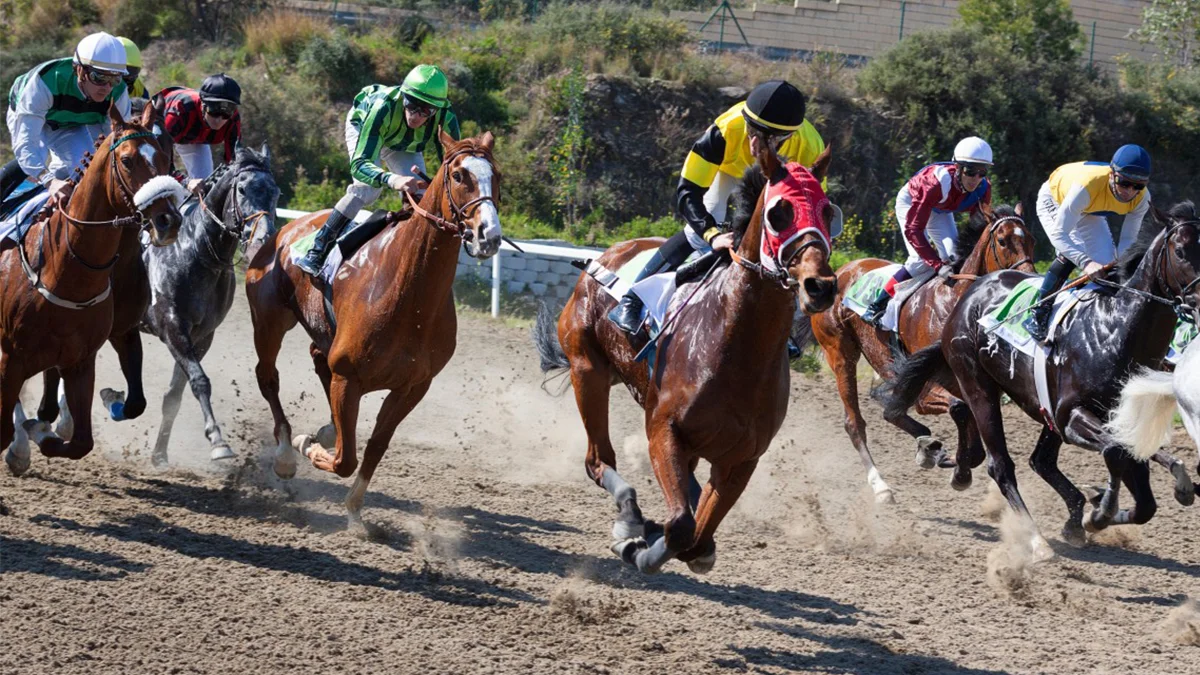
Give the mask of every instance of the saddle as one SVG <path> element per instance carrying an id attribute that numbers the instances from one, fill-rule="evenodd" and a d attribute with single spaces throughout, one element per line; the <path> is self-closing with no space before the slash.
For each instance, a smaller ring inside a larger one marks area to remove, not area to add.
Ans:
<path id="1" fill-rule="evenodd" d="M 866 314 L 868 308 L 887 282 L 902 266 L 897 263 L 872 270 L 859 277 L 851 286 L 843 298 L 842 304 L 860 317 Z M 900 313 L 905 303 L 922 287 L 934 278 L 935 274 L 931 269 L 928 273 L 897 284 L 895 294 L 889 302 L 887 309 L 879 323 L 879 329 L 895 333 Z"/>

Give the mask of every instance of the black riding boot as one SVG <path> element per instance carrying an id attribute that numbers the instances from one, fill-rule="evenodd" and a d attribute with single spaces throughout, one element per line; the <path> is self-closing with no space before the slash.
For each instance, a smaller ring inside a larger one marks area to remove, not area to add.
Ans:
<path id="1" fill-rule="evenodd" d="M 886 311 L 889 303 L 892 297 L 887 291 L 880 289 L 876 297 L 868 307 L 862 317 L 865 322 L 873 325 L 878 326 Z"/>
<path id="2" fill-rule="evenodd" d="M 297 264 L 302 270 L 312 276 L 318 275 L 330 250 L 350 221 L 348 217 L 335 208 L 319 231 L 310 250 Z"/>
<path id="3" fill-rule="evenodd" d="M 632 291 L 627 292 L 609 314 L 609 318 L 626 333 L 635 334 L 641 325 L 641 315 L 644 304 L 640 297 Z M 660 251 L 656 251 L 634 281 L 635 284 L 658 272 L 666 261 Z"/>
<path id="4" fill-rule="evenodd" d="M 1047 271 L 1040 289 L 1034 302 L 1036 306 L 1030 311 L 1030 315 L 1022 324 L 1026 331 L 1038 342 L 1045 342 L 1048 335 L 1049 323 L 1052 313 L 1054 302 L 1037 303 L 1060 289 L 1075 267 L 1074 263 L 1058 255 Z"/>
<path id="5" fill-rule="evenodd" d="M 4 165 L 0 172 L 0 202 L 6 200 L 11 193 L 24 181 L 26 177 L 17 160 L 15 159 Z"/>

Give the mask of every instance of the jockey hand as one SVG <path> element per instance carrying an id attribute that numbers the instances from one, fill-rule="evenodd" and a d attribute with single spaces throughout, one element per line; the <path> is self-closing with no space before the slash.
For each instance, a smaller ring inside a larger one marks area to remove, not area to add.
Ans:
<path id="1" fill-rule="evenodd" d="M 187 182 L 186 187 L 189 192 L 193 192 L 198 194 L 199 187 L 203 184 L 203 179 L 192 179 Z"/>
<path id="2" fill-rule="evenodd" d="M 1104 271 L 1104 266 L 1090 260 L 1084 267 L 1083 274 L 1089 277 L 1100 276 Z"/>
<path id="3" fill-rule="evenodd" d="M 734 236 L 732 232 L 728 232 L 719 235 L 713 238 L 710 243 L 711 246 L 714 251 L 729 250 L 733 248 Z"/>
<path id="4" fill-rule="evenodd" d="M 953 268 L 948 264 L 942 264 L 937 271 L 937 275 L 944 281 L 949 280 L 949 279 L 953 273 Z"/>
<path id="5" fill-rule="evenodd" d="M 74 188 L 74 184 L 66 180 L 52 179 L 47 187 L 49 195 L 49 201 L 52 205 L 59 206 L 64 205 L 70 196 Z"/>
<path id="6" fill-rule="evenodd" d="M 399 192 L 408 192 L 416 195 L 425 190 L 429 185 L 422 180 L 413 176 L 402 176 L 394 174 L 388 178 L 388 187 Z"/>

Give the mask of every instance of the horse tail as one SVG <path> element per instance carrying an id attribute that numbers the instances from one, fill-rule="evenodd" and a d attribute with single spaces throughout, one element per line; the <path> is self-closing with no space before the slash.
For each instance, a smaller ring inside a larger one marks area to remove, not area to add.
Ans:
<path id="1" fill-rule="evenodd" d="M 888 419 L 904 416 L 916 402 L 930 379 L 944 387 L 952 384 L 953 375 L 943 354 L 940 341 L 907 357 L 902 354 L 896 354 L 892 369 L 893 375 L 885 384 L 872 392 L 872 396 L 883 404 L 885 415 Z"/>
<path id="2" fill-rule="evenodd" d="M 791 338 L 795 346 L 801 351 L 805 349 L 814 342 L 814 336 L 812 324 L 812 317 L 802 311 L 797 311 L 797 316 L 793 321 L 791 333 Z"/>
<path id="3" fill-rule="evenodd" d="M 540 367 L 543 373 L 548 373 L 569 368 L 570 364 L 565 353 L 560 344 L 557 329 L 557 318 L 545 303 L 540 303 L 535 324 L 531 332 L 531 336 L 540 357 Z"/>
<path id="4" fill-rule="evenodd" d="M 1106 427 L 1116 442 L 1126 447 L 1138 460 L 1145 461 L 1155 454 L 1163 444 L 1169 433 L 1176 408 L 1177 401 L 1173 385 L 1174 375 L 1170 373 L 1144 370 L 1127 381 L 1122 390 L 1118 407 L 1112 412 Z"/>

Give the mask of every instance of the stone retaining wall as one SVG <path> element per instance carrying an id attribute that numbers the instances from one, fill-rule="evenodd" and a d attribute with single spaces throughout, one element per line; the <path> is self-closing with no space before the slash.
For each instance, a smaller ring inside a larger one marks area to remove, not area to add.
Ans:
<path id="1" fill-rule="evenodd" d="M 520 295 L 544 301 L 551 307 L 561 307 L 574 288 L 581 273 L 579 269 L 571 264 L 571 259 L 503 250 L 499 253 L 501 269 L 501 291 L 505 296 Z M 456 274 L 457 278 L 474 277 L 491 286 L 493 263 L 491 259 L 477 260 L 467 255 L 465 251 L 460 251 Z M 549 240 L 537 240 L 536 244 L 576 248 L 565 242 Z M 602 253 L 602 249 L 595 249 L 595 258 Z"/>

